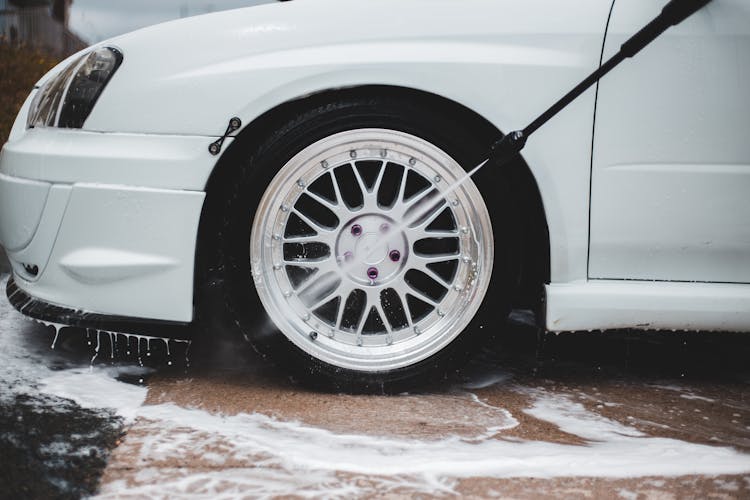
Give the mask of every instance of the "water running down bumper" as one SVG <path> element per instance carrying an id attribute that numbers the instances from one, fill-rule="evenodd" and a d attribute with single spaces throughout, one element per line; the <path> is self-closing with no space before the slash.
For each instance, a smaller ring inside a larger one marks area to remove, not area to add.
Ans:
<path id="1" fill-rule="evenodd" d="M 11 305 L 21 313 L 31 318 L 44 322 L 73 327 L 153 337 L 190 340 L 193 332 L 191 323 L 185 323 L 153 320 L 120 316 L 89 313 L 51 304 L 31 296 L 17 286 L 13 278 L 9 278 L 6 288 L 6 294 Z"/>

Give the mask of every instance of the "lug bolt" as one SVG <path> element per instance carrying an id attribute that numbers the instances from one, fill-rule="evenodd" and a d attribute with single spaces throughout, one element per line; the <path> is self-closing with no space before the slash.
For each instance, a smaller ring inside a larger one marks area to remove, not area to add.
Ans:
<path id="1" fill-rule="evenodd" d="M 358 224 L 356 224 L 351 227 L 351 234 L 356 237 L 360 236 L 362 233 L 362 227 Z"/>
<path id="2" fill-rule="evenodd" d="M 389 254 L 390 260 L 393 262 L 399 262 L 401 257 L 401 255 L 399 251 L 397 250 L 392 250 Z"/>
<path id="3" fill-rule="evenodd" d="M 379 274 L 378 269 L 374 267 L 370 267 L 367 271 L 367 275 L 370 280 L 376 280 Z"/>

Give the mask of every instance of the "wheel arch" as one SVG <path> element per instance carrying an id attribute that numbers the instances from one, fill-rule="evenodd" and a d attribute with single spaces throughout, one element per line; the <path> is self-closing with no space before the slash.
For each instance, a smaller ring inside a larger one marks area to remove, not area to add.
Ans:
<path id="1" fill-rule="evenodd" d="M 352 98 L 383 97 L 407 98 L 424 109 L 436 109 L 453 117 L 468 128 L 489 146 L 502 132 L 481 114 L 455 101 L 433 93 L 405 87 L 385 85 L 360 85 L 349 87 L 328 89 L 289 100 L 270 109 L 245 125 L 218 160 L 210 175 L 205 187 L 206 197 L 200 220 L 196 253 L 196 308 L 200 310 L 199 298 L 206 295 L 198 292 L 199 286 L 213 282 L 211 271 L 221 257 L 211 250 L 211 239 L 206 229 L 213 226 L 211 219 L 217 217 L 217 206 L 222 202 L 222 188 L 231 176 L 233 167 L 244 152 L 251 150 L 262 137 L 305 110 L 328 103 L 343 96 Z M 496 175 L 507 175 L 514 186 L 514 206 L 517 206 L 522 228 L 521 265 L 517 279 L 514 307 L 537 309 L 541 304 L 544 284 L 550 282 L 550 241 L 547 220 L 541 194 L 535 176 L 524 160 L 509 165 L 505 173 Z M 477 151 L 477 163 L 484 158 L 484 151 Z"/>

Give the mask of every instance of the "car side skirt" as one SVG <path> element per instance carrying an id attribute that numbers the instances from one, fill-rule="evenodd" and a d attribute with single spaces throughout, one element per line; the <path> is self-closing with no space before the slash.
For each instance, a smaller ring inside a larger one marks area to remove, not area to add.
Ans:
<path id="1" fill-rule="evenodd" d="M 189 323 L 176 322 L 83 312 L 49 303 L 29 295 L 16 284 L 13 278 L 9 278 L 6 288 L 6 294 L 11 305 L 23 314 L 42 323 L 58 325 L 62 327 L 74 327 L 148 337 L 191 340 L 193 336 L 193 324 Z"/>
<path id="2" fill-rule="evenodd" d="M 546 285 L 546 330 L 554 332 L 592 330 L 630 329 L 651 330 L 734 331 L 750 331 L 750 284 L 627 281 L 613 280 L 591 280 L 586 282 L 553 284 Z"/>

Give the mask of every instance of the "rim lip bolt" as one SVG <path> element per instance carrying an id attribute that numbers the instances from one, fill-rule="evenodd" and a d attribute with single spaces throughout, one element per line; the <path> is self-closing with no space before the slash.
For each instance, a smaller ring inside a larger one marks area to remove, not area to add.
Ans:
<path id="1" fill-rule="evenodd" d="M 373 267 L 369 267 L 371 268 L 368 268 L 367 273 L 368 278 L 374 281 L 378 277 L 379 273 L 377 268 Z"/>
<path id="2" fill-rule="evenodd" d="M 351 228 L 351 234 L 356 237 L 362 236 L 361 235 L 363 231 L 362 226 L 358 224 L 354 224 Z"/>
<path id="3" fill-rule="evenodd" d="M 400 251 L 396 250 L 391 250 L 389 253 L 389 257 L 392 262 L 399 262 L 401 258 L 401 255 Z"/>

